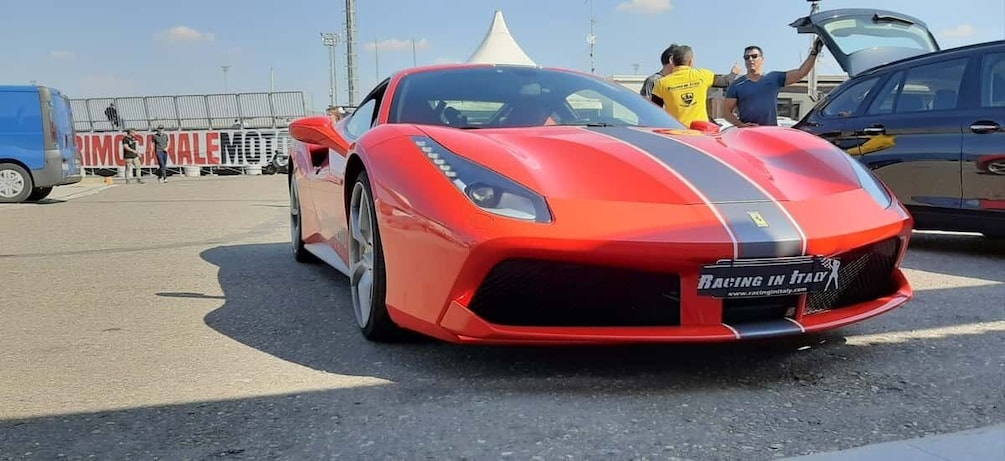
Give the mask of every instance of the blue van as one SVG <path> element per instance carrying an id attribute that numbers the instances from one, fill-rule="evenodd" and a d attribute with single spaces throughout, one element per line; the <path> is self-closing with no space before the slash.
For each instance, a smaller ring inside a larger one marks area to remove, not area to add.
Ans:
<path id="1" fill-rule="evenodd" d="M 76 144 L 71 107 L 68 99 L 57 90 L 41 86 L 0 86 L 0 203 L 14 203 L 39 200 L 49 195 L 55 186 L 77 183 L 82 180 L 80 155 Z"/>

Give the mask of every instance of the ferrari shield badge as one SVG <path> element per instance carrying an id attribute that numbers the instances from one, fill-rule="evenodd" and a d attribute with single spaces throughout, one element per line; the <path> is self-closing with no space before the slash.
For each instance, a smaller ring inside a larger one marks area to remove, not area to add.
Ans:
<path id="1" fill-rule="evenodd" d="M 759 212 L 755 211 L 748 211 L 747 213 L 753 221 L 758 227 L 765 228 L 769 226 L 768 222 L 767 222 Z"/>

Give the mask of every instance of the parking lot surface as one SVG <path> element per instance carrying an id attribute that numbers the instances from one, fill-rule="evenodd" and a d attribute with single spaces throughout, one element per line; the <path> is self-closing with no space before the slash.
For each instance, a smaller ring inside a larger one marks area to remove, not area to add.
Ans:
<path id="1" fill-rule="evenodd" d="M 385 346 L 365 341 L 355 328 L 346 279 L 331 268 L 295 263 L 290 252 L 286 176 L 180 178 L 166 184 L 120 185 L 39 204 L 0 205 L 0 278 L 4 291 L 0 311 L 0 459 L 217 459 L 626 459 L 769 460 L 985 427 L 1004 422 L 1005 245 L 975 235 L 916 233 L 904 265 L 917 295 L 907 306 L 870 321 L 810 339 L 705 346 L 583 347 L 470 347 L 427 341 Z"/>

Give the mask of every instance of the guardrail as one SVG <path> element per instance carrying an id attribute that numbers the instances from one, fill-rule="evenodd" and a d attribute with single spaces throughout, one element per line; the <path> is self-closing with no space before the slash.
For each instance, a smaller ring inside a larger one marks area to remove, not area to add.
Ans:
<path id="1" fill-rule="evenodd" d="M 306 106 L 303 91 L 276 92 L 128 97 L 70 99 L 75 129 L 79 132 L 119 131 L 129 128 L 145 131 L 161 125 L 170 130 L 257 129 L 287 127 L 292 120 L 312 114 Z M 114 114 L 110 109 L 114 106 Z"/>

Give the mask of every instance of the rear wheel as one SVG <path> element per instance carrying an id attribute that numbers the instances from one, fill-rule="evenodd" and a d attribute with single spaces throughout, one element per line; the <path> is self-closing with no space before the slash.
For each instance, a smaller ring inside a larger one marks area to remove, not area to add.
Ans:
<path id="1" fill-rule="evenodd" d="M 354 312 L 358 327 L 368 340 L 382 342 L 397 341 L 406 338 L 405 331 L 398 327 L 389 316 L 385 302 L 386 296 L 386 276 L 381 242 L 368 175 L 364 170 L 357 178 L 353 186 L 349 209 L 349 229 L 351 233 L 350 250 L 350 287 Z"/>
<path id="2" fill-rule="evenodd" d="M 41 200 L 47 197 L 52 191 L 54 187 L 37 187 L 33 188 L 31 193 L 27 199 L 29 201 L 36 201 Z"/>
<path id="3" fill-rule="evenodd" d="M 32 192 L 33 188 L 33 181 L 31 177 L 25 169 L 15 164 L 5 163 L 0 165 L 0 203 L 19 203 L 28 199 Z"/>
<path id="4" fill-rule="evenodd" d="M 312 263 L 318 261 L 315 255 L 306 250 L 302 235 L 302 226 L 301 209 L 297 183 L 295 178 L 290 178 L 289 184 L 290 206 L 290 215 L 291 237 L 292 248 L 296 261 L 303 263 Z"/>

